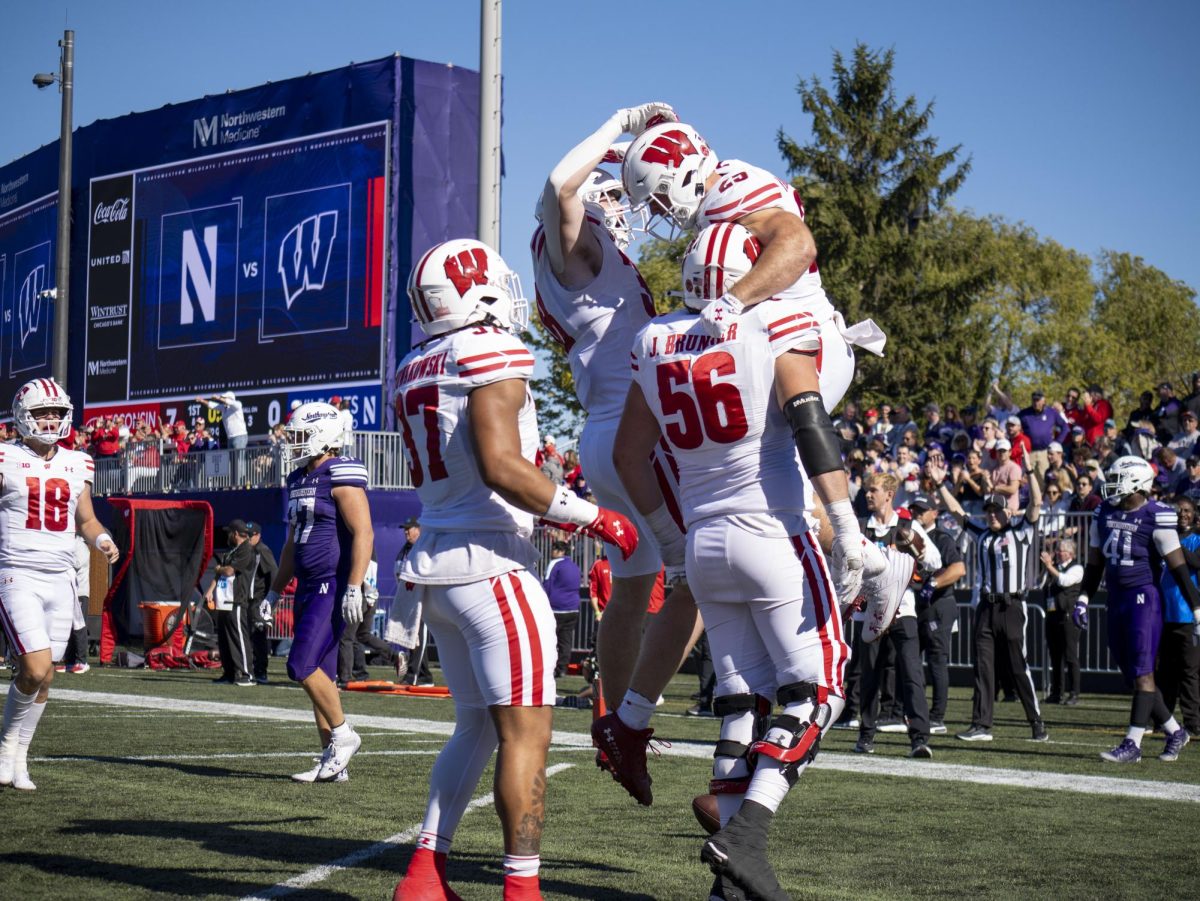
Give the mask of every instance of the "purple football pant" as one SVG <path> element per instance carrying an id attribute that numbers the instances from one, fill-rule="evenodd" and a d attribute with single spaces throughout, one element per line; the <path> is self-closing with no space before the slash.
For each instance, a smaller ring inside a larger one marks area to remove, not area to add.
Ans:
<path id="1" fill-rule="evenodd" d="M 1156 586 L 1145 585 L 1132 588 L 1110 588 L 1108 598 L 1108 639 L 1109 647 L 1126 680 L 1132 682 L 1136 677 L 1154 673 L 1158 648 L 1163 628 L 1163 618 L 1161 597 Z"/>
<path id="2" fill-rule="evenodd" d="M 318 669 L 324 672 L 332 682 L 336 680 L 338 646 L 343 628 L 343 621 L 338 598 L 344 587 L 331 580 L 317 581 L 310 585 L 298 584 L 294 608 L 294 636 L 287 662 L 288 675 L 293 681 L 301 682 Z"/>

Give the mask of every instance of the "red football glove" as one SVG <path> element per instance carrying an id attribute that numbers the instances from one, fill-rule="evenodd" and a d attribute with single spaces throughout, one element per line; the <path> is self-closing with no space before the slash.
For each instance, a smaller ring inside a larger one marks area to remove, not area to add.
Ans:
<path id="1" fill-rule="evenodd" d="M 633 523 L 620 513 L 600 507 L 599 514 L 593 522 L 579 530 L 583 533 L 602 540 L 617 547 L 621 552 L 623 560 L 628 560 L 636 549 L 638 542 L 637 530 Z"/>

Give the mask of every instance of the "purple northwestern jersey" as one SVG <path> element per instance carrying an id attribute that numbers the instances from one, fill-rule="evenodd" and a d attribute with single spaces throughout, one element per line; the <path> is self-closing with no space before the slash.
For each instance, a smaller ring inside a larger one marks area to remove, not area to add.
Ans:
<path id="1" fill-rule="evenodd" d="M 293 542 L 295 576 L 302 582 L 334 578 L 339 584 L 347 581 L 350 567 L 352 535 L 339 515 L 332 494 L 334 487 L 349 486 L 366 489 L 368 481 L 365 465 L 354 457 L 335 457 L 325 461 L 310 472 L 304 466 L 295 470 L 287 477 L 289 535 Z"/>
<path id="2" fill-rule="evenodd" d="M 1157 501 L 1150 500 L 1136 510 L 1124 511 L 1111 502 L 1106 501 L 1094 511 L 1094 522 L 1090 537 L 1090 545 L 1101 550 L 1105 558 L 1105 570 L 1107 585 L 1111 588 L 1129 589 L 1158 584 L 1162 566 L 1162 554 L 1179 545 L 1176 533 L 1177 515 L 1173 509 Z M 1155 532 L 1160 532 L 1160 542 L 1155 540 Z"/>

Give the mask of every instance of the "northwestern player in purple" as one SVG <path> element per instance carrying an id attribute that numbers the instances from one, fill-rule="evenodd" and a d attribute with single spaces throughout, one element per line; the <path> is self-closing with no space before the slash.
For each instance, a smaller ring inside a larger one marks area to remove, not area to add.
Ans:
<path id="1" fill-rule="evenodd" d="M 296 408 L 285 429 L 292 462 L 300 465 L 287 476 L 289 533 L 268 598 L 272 606 L 293 576 L 297 579 L 294 618 L 294 637 L 287 663 L 289 677 L 300 683 L 310 698 L 324 751 L 312 769 L 292 776 L 298 782 L 345 780 L 348 762 L 362 742 L 345 720 L 335 682 L 338 645 L 344 623 L 355 627 L 363 618 L 362 586 L 373 551 L 373 532 L 366 493 L 367 473 L 362 461 L 339 455 L 344 435 L 339 411 L 330 404 L 315 401 Z"/>
<path id="2" fill-rule="evenodd" d="M 1159 760 L 1173 761 L 1189 739 L 1188 732 L 1174 719 L 1155 683 L 1154 674 L 1159 641 L 1163 630 L 1163 611 L 1159 583 L 1164 566 L 1173 575 L 1200 623 L 1200 592 L 1192 581 L 1177 533 L 1177 513 L 1173 508 L 1149 498 L 1155 474 L 1150 464 L 1138 456 L 1124 456 L 1113 462 L 1101 486 L 1102 505 L 1095 510 L 1082 591 L 1071 615 L 1076 624 L 1086 629 L 1088 598 L 1099 586 L 1102 574 L 1106 579 L 1108 594 L 1108 642 L 1124 676 L 1134 687 L 1129 728 L 1125 739 L 1116 747 L 1099 755 L 1103 760 L 1115 763 L 1138 763 L 1141 759 L 1141 741 L 1150 720 L 1166 734 L 1166 745 Z M 1195 626 L 1193 641 L 1200 639 L 1200 625 Z"/>

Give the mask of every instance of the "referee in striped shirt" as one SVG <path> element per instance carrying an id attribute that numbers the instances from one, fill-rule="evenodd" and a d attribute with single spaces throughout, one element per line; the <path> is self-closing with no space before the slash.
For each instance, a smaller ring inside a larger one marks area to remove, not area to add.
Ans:
<path id="1" fill-rule="evenodd" d="M 943 482 L 938 492 L 948 509 L 962 520 L 964 527 L 977 537 L 978 563 L 981 573 L 981 599 L 976 612 L 973 638 L 975 680 L 971 726 L 955 736 L 963 741 L 992 741 L 996 653 L 1006 654 L 1019 697 L 1031 726 L 1033 741 L 1046 741 L 1048 736 L 1041 714 L 1027 658 L 1025 638 L 1028 617 L 1026 600 L 1041 504 L 1041 492 L 1036 478 L 1029 478 L 1029 505 L 1022 515 L 1009 514 L 1004 496 L 992 494 L 985 497 L 983 518 L 968 517 Z"/>

